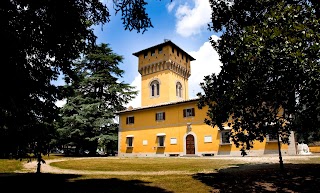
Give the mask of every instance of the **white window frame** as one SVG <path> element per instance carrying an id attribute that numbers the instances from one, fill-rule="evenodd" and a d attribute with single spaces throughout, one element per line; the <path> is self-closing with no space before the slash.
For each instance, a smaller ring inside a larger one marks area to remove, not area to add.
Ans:
<path id="1" fill-rule="evenodd" d="M 204 143 L 212 143 L 212 135 L 205 135 L 204 138 Z"/>
<path id="2" fill-rule="evenodd" d="M 170 139 L 170 144 L 174 145 L 177 144 L 177 138 L 173 137 L 171 138 Z"/>
<path id="3" fill-rule="evenodd" d="M 144 146 L 147 145 L 148 145 L 148 140 L 143 140 L 142 143 Z"/>

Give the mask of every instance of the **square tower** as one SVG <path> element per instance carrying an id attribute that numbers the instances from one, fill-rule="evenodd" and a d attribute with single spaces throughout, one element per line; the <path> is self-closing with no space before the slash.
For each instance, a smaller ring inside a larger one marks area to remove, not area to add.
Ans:
<path id="1" fill-rule="evenodd" d="M 156 105 L 157 104 L 177 101 L 184 100 L 188 100 L 188 79 L 191 75 L 190 62 L 195 59 L 171 41 L 166 39 L 163 43 L 153 46 L 137 52 L 132 54 L 138 58 L 138 70 L 141 75 L 141 105 L 144 106 Z"/>

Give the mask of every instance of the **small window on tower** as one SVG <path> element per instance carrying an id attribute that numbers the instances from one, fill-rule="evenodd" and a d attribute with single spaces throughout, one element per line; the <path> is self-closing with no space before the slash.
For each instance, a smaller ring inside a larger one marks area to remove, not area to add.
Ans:
<path id="1" fill-rule="evenodd" d="M 176 96 L 181 98 L 182 96 L 182 84 L 179 82 L 177 82 L 176 87 Z"/>
<path id="2" fill-rule="evenodd" d="M 144 54 L 144 58 L 147 58 L 148 56 L 148 52 L 145 52 Z"/>
<path id="3" fill-rule="evenodd" d="M 154 56 L 155 54 L 155 50 L 151 50 L 151 56 Z"/>
<path id="4" fill-rule="evenodd" d="M 150 87 L 151 97 L 155 97 L 160 95 L 160 85 L 158 81 L 156 80 L 155 80 L 151 82 Z"/>
<path id="5" fill-rule="evenodd" d="M 162 52 L 162 47 L 158 48 L 158 53 L 161 54 Z"/>
<path id="6" fill-rule="evenodd" d="M 174 48 L 172 46 L 172 53 L 174 53 Z"/>

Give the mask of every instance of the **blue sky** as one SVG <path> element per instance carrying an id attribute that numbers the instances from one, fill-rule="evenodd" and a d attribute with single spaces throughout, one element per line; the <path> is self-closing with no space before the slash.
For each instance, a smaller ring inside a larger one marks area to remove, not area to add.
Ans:
<path id="1" fill-rule="evenodd" d="M 221 64 L 218 55 L 211 46 L 208 40 L 211 35 L 214 39 L 219 39 L 219 35 L 207 29 L 207 25 L 210 21 L 211 10 L 208 0 L 172 0 L 147 0 L 148 4 L 146 8 L 150 18 L 154 27 L 149 29 L 142 34 L 135 31 L 126 31 L 123 26 L 120 14 L 116 15 L 112 7 L 112 0 L 103 0 L 109 8 L 111 15 L 111 21 L 103 26 L 97 26 L 94 28 L 98 43 L 108 43 L 115 53 L 124 56 L 124 61 L 118 66 L 126 72 L 120 80 L 133 85 L 139 92 L 141 78 L 137 68 L 139 59 L 131 54 L 141 50 L 163 42 L 165 39 L 169 39 L 196 59 L 195 61 L 191 62 L 191 75 L 189 79 L 189 97 L 194 98 L 201 89 L 199 85 L 202 81 L 204 76 L 214 73 L 219 73 Z M 135 99 L 125 106 L 139 107 L 141 99 L 139 94 Z M 61 106 L 64 102 L 59 101 L 56 105 Z"/>

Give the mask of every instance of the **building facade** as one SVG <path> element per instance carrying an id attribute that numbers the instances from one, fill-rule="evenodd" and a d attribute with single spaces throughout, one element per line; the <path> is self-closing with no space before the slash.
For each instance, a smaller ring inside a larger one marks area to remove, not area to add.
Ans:
<path id="1" fill-rule="evenodd" d="M 168 39 L 162 43 L 132 54 L 139 59 L 138 70 L 142 77 L 141 84 L 141 107 L 127 109 L 118 113 L 119 117 L 119 129 L 118 152 L 118 157 L 150 157 L 189 156 L 211 156 L 222 155 L 241 156 L 240 150 L 231 143 L 228 136 L 231 128 L 225 127 L 225 130 L 220 131 L 218 127 L 212 127 L 203 123 L 206 116 L 207 108 L 198 109 L 197 104 L 199 99 L 188 99 L 188 79 L 191 74 L 190 62 L 195 59 L 175 44 Z M 278 154 L 277 140 L 270 136 L 263 142 L 256 142 L 248 154 L 255 156 L 267 154 Z M 296 154 L 295 142 L 288 145 L 283 144 L 281 147 L 283 155 Z M 293 134 L 290 140 L 294 140 Z"/>

